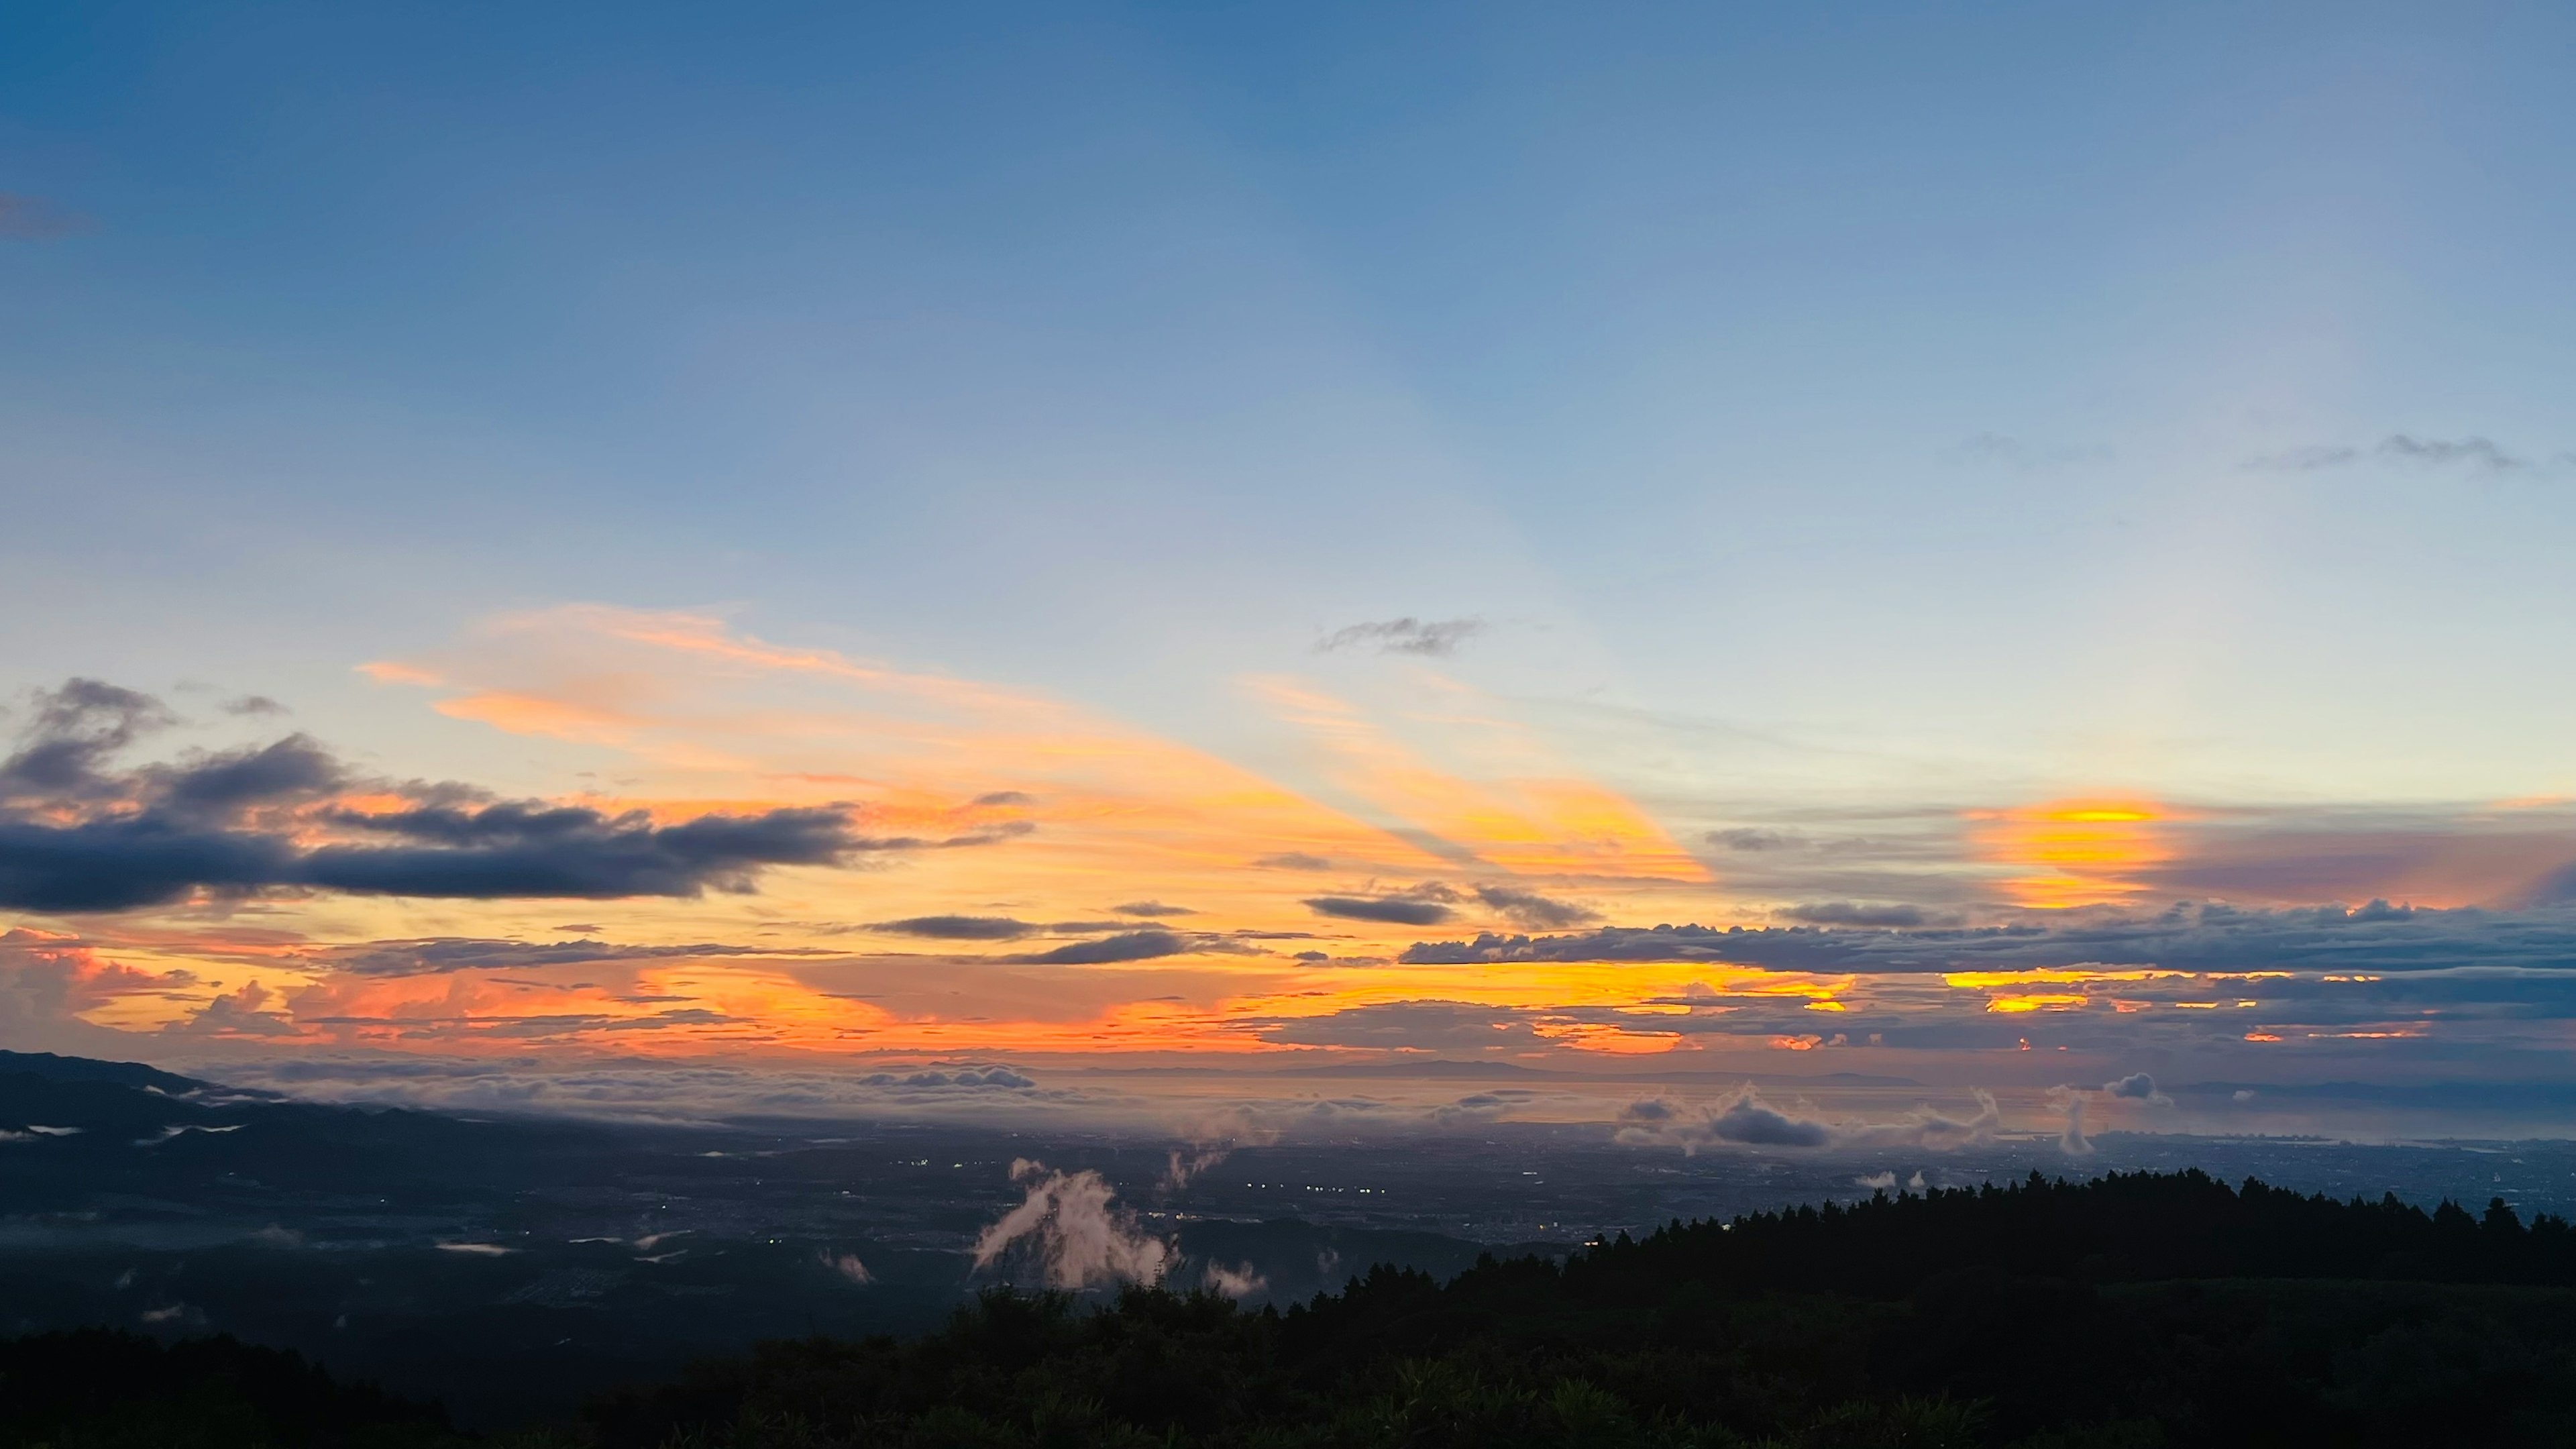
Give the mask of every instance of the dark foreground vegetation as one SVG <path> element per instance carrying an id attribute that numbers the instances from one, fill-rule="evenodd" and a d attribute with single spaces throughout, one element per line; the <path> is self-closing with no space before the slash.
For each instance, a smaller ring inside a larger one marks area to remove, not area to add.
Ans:
<path id="1" fill-rule="evenodd" d="M 1686 1225 L 1598 1246 L 1564 1261 L 1486 1261 L 1450 1282 L 1386 1268 L 1285 1312 L 1142 1289 L 1100 1306 L 1056 1296 L 988 1295 L 920 1339 L 778 1341 L 594 1403 L 585 1423 L 525 1442 L 621 1449 L 1075 1449 L 1079 1446 L 1240 1446 L 1244 1449 L 1555 1446 L 2016 1446 L 2576 1444 L 2576 1233 L 2555 1217 L 2524 1224 L 2499 1201 L 2484 1212 L 2327 1200 L 2185 1173 L 1949 1191 Z M 420 1412 L 327 1383 L 291 1361 L 223 1344 L 158 1349 L 100 1334 L 0 1346 L 5 1444 L 405 1445 L 441 1442 Z M 179 1404 L 220 1404 L 223 1437 L 115 1438 L 114 1422 Z M 122 1385 L 96 1418 L 65 1414 L 63 1391 L 19 1397 L 26 1374 Z M 227 1397 L 207 1386 L 204 1366 L 232 1355 L 250 1385 Z"/>

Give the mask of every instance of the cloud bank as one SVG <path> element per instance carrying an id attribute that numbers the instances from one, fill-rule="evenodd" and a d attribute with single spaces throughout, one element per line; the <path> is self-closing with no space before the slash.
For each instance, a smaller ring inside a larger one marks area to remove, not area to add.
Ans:
<path id="1" fill-rule="evenodd" d="M 989 844 L 1028 828 L 1020 821 L 942 839 L 865 836 L 847 806 L 795 807 L 661 823 L 647 813 L 530 801 L 488 801 L 463 785 L 367 782 L 306 736 L 175 761 L 117 768 L 114 757 L 175 718 L 156 698 L 99 681 L 76 679 L 38 696 L 18 750 L 0 763 L 0 907 L 59 913 L 114 912 L 167 904 L 201 893 L 242 895 L 280 889 L 453 899 L 688 897 L 713 892 L 749 893 L 768 867 L 841 865 L 864 853 Z M 397 809 L 343 804 L 344 793 L 360 786 L 404 801 Z"/>

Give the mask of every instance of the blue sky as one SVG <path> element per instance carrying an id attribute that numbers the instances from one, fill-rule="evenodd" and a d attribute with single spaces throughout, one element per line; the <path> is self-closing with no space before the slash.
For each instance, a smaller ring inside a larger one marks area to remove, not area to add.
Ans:
<path id="1" fill-rule="evenodd" d="M 388 778 L 452 778 L 546 799 L 625 781 L 606 735 L 504 729 L 357 669 L 472 653 L 508 624 L 588 607 L 720 621 L 737 635 L 1025 693 L 1211 757 L 1360 818 L 1391 807 L 1297 688 L 1338 699 L 1441 772 L 1480 779 L 1544 756 L 1694 851 L 1706 831 L 1838 818 L 1978 820 L 2099 796 L 2331 835 L 2459 833 L 2477 812 L 2576 795 L 2576 677 L 2555 664 L 2576 613 L 2576 430 L 2564 406 L 2576 368 L 2571 14 L 2560 6 L 994 7 L 967 12 L 811 8 L 20 5 L 0 31 L 0 492 L 1 685 L 16 695 L 90 675 L 185 699 L 192 684 L 284 700 L 301 727 Z M 2513 905 L 2568 838 L 2553 815 L 2509 871 L 2447 865 L 2436 905 Z M 1473 622 L 1440 656 L 1316 646 L 1354 623 Z M 1764 878 L 1725 897 L 1752 917 L 1849 881 Z M 2318 903 L 2381 877 L 2317 866 Z M 1963 910 L 1975 888 L 1879 892 Z M 585 700 L 569 642 L 548 676 Z"/>

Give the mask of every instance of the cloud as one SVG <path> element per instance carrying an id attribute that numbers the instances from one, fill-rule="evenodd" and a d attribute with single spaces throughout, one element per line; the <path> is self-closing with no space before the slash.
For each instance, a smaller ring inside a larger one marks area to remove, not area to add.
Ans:
<path id="1" fill-rule="evenodd" d="M 1514 1008 L 1445 1000 L 1410 1000 L 1349 1007 L 1317 1015 L 1257 1019 L 1244 1024 L 1263 1040 L 1282 1044 L 1379 1049 L 1489 1051 L 1509 1048 L 1526 1049 L 1538 1043 L 1530 1012 Z"/>
<path id="2" fill-rule="evenodd" d="M 1026 1158 L 1012 1163 L 1011 1180 L 1024 1186 L 1024 1201 L 982 1231 L 971 1249 L 975 1268 L 987 1269 L 1017 1260 L 1048 1287 L 1068 1291 L 1124 1283 L 1152 1284 L 1160 1281 L 1173 1263 L 1172 1245 L 1141 1231 L 1130 1214 L 1111 1207 L 1116 1194 L 1098 1172 L 1087 1169 L 1067 1174 Z"/>
<path id="3" fill-rule="evenodd" d="M 2115 1099 L 2136 1101 L 2155 1106 L 2171 1105 L 2171 1099 L 2159 1091 L 2152 1075 L 2143 1071 L 2103 1084 L 2100 1091 Z"/>
<path id="4" fill-rule="evenodd" d="M 287 707 L 272 698 L 260 695 L 244 695 L 224 702 L 220 707 L 227 713 L 238 716 L 274 716 L 289 713 Z"/>
<path id="5" fill-rule="evenodd" d="M 866 928 L 873 931 L 948 940 L 1011 940 L 1039 933 L 1043 928 L 1035 924 L 1010 918 L 960 915 L 930 915 L 873 923 Z"/>
<path id="6" fill-rule="evenodd" d="M 1008 958 L 1015 961 L 1034 964 L 1106 964 L 1151 959 L 1181 954 L 1196 949 L 1210 949 L 1204 942 L 1195 942 L 1176 933 L 1156 928 L 1119 933 L 1093 941 L 1075 942 L 1046 951 Z"/>
<path id="7" fill-rule="evenodd" d="M 652 946 L 611 943 L 586 938 L 562 942 L 533 943 L 503 938 L 436 937 L 380 940 L 349 945 L 312 948 L 302 953 L 307 960 L 361 976 L 400 977 L 467 971 L 542 968 L 552 966 L 655 959 L 824 954 L 812 948 L 784 948 L 707 942 Z"/>
<path id="8" fill-rule="evenodd" d="M 453 784 L 379 787 L 414 802 L 399 810 L 363 810 L 324 803 L 353 782 L 347 769 L 305 735 L 173 763 L 112 772 L 113 756 L 173 719 L 156 699 L 97 680 L 76 679 L 38 696 L 19 750 L 0 763 L 0 907 L 62 912 L 118 911 L 173 902 L 200 890 L 232 895 L 286 887 L 430 898 L 612 898 L 750 892 L 760 871 L 775 866 L 843 864 L 859 853 L 985 845 L 1027 831 L 1027 822 L 1010 822 L 942 839 L 863 836 L 846 806 L 780 808 L 749 815 L 715 813 L 664 825 L 647 814 L 527 801 L 480 802 L 472 788 Z"/>
<path id="9" fill-rule="evenodd" d="M 1474 894 L 1485 904 L 1523 926 L 1542 929 L 1561 929 L 1600 920 L 1600 913 L 1585 906 L 1555 900 L 1530 891 L 1502 886 L 1478 885 Z"/>
<path id="10" fill-rule="evenodd" d="M 827 1249 L 817 1253 L 817 1262 L 855 1286 L 867 1286 L 874 1281 L 873 1275 L 855 1254 L 845 1252 L 836 1255 Z"/>
<path id="11" fill-rule="evenodd" d="M 1257 858 L 1250 863 L 1267 868 L 1306 871 L 1323 871 L 1333 868 L 1333 862 L 1325 857 L 1299 852 L 1286 852 Z"/>
<path id="12" fill-rule="evenodd" d="M 980 1068 L 966 1068 L 955 1071 L 922 1071 L 899 1076 L 891 1073 L 875 1073 L 861 1079 L 864 1085 L 883 1087 L 932 1088 L 952 1087 L 967 1088 L 997 1087 L 1012 1090 L 1023 1090 L 1035 1087 L 1035 1080 L 1005 1067 L 993 1066 Z"/>
<path id="13" fill-rule="evenodd" d="M 1946 1152 L 1988 1141 L 2000 1125 L 2000 1109 L 1991 1094 L 1976 1090 L 1979 1113 L 1963 1120 L 1924 1106 L 1895 1121 L 1831 1120 L 1799 1114 L 1767 1103 L 1749 1083 L 1712 1103 L 1684 1104 L 1660 1096 L 1632 1102 L 1620 1112 L 1614 1139 L 1625 1144 L 1679 1146 L 1688 1154 L 1709 1146 L 1775 1147 L 1801 1150 L 1904 1146 Z"/>
<path id="14" fill-rule="evenodd" d="M 1408 616 L 1395 619 L 1348 625 L 1324 637 L 1314 646 L 1316 653 L 1374 646 L 1377 652 L 1437 656 L 1451 655 L 1462 643 L 1487 631 L 1488 626 L 1480 619 L 1470 617 L 1438 621 L 1425 621 Z"/>
<path id="15" fill-rule="evenodd" d="M 1231 1267 L 1212 1261 L 1207 1264 L 1202 1279 L 1202 1286 L 1212 1292 L 1239 1299 L 1264 1291 L 1268 1286 L 1266 1276 L 1256 1271 L 1251 1263 L 1247 1262 L 1238 1267 Z"/>
<path id="16" fill-rule="evenodd" d="M 2474 435 L 2454 439 L 2421 438 L 2405 434 L 2391 434 L 2369 448 L 2346 445 L 2312 445 L 2249 459 L 2246 466 L 2257 470 L 2305 472 L 2347 467 L 2367 460 L 2437 468 L 2455 466 L 2488 473 L 2520 471 L 2533 466 L 2531 459 L 2509 452 L 2490 439 Z"/>
<path id="17" fill-rule="evenodd" d="M 1880 1191 L 1893 1189 L 1897 1183 L 1896 1174 L 1891 1170 L 1884 1170 L 1877 1173 L 1854 1178 L 1854 1186 Z"/>
<path id="18" fill-rule="evenodd" d="M 613 816 L 588 808 L 505 802 L 471 812 L 434 808 L 381 817 L 339 815 L 338 823 L 424 841 L 418 848 L 321 847 L 304 857 L 294 882 L 359 893 L 470 898 L 696 896 L 709 889 L 748 894 L 761 866 L 836 865 L 858 851 L 913 848 L 928 842 L 871 840 L 855 834 L 845 808 L 781 808 L 753 815 L 710 814 L 675 825 L 657 826 L 641 810 Z"/>
<path id="19" fill-rule="evenodd" d="M 1415 896 L 1381 896 L 1375 897 L 1322 896 L 1305 899 L 1303 903 L 1319 915 L 1380 923 L 1419 926 L 1436 925 L 1449 920 L 1454 914 L 1450 907 L 1437 901 Z"/>
<path id="20" fill-rule="evenodd" d="M 1198 914 L 1196 910 L 1152 900 L 1140 900 L 1111 907 L 1114 913 L 1128 916 L 1150 918 L 1163 918 Z"/>
<path id="21" fill-rule="evenodd" d="M 122 997 L 167 992 L 174 979 L 144 972 L 106 958 L 76 938 L 21 928 L 0 932 L 0 1046 L 23 1050 L 46 1050 L 89 1056 L 115 1056 L 132 1051 L 133 1036 L 84 1021 L 79 1014 L 111 1003 Z"/>
<path id="22" fill-rule="evenodd" d="M 191 819 L 226 821 L 247 806 L 318 800 L 345 785 L 347 771 L 309 737 L 299 734 L 259 747 L 205 757 L 183 768 L 148 771 L 147 777 L 159 781 L 158 808 Z"/>
<path id="23" fill-rule="evenodd" d="M 854 1076 L 849 1069 L 810 1070 L 632 1058 L 561 1060 L 533 1054 L 460 1057 L 306 1051 L 221 1061 L 197 1070 L 239 1087 L 263 1089 L 298 1099 L 458 1112 L 694 1125 L 744 1120 L 944 1120 L 984 1129 L 998 1122 L 1052 1122 L 1079 1110 L 1087 1120 L 1124 1120 L 1125 1100 L 1046 1086 L 1017 1068 L 988 1062 L 913 1063 Z"/>
<path id="24" fill-rule="evenodd" d="M 116 793 L 119 786 L 102 769 L 107 760 L 142 737 L 176 724 L 176 716 L 152 696 L 96 680 L 74 677 L 56 690 L 34 692 L 32 717 L 22 734 L 22 748 L 0 764 L 0 802 L 29 797 L 91 799 Z"/>
<path id="25" fill-rule="evenodd" d="M 230 994 L 216 996 L 191 1016 L 164 1029 L 174 1033 L 197 1035 L 279 1037 L 296 1035 L 295 1025 L 284 1013 L 265 1009 L 272 993 L 265 986 L 253 980 Z"/>
<path id="26" fill-rule="evenodd" d="M 1740 852 L 1772 852 L 1804 849 L 1808 842 L 1800 832 L 1746 827 L 1707 832 L 1705 838 L 1709 844 Z"/>
<path id="27" fill-rule="evenodd" d="M 1810 925 L 1890 928 L 1923 926 L 1932 923 L 1933 917 L 1920 907 L 1902 904 L 1829 901 L 1788 906 L 1776 913 L 1787 919 Z"/>
<path id="28" fill-rule="evenodd" d="M 2516 966 L 2540 970 L 2576 970 L 2576 912 L 2544 908 L 2517 912 L 2406 907 L 2375 901 L 2360 907 L 2327 906 L 2261 910 L 2212 903 L 2182 904 L 2152 913 L 2090 912 L 2042 923 L 1908 930 L 1675 926 L 1615 927 L 1562 935 L 1481 935 L 1469 941 L 1418 942 L 1398 958 L 1406 964 L 1470 964 L 1482 962 L 1713 962 L 1800 972 L 1916 973 L 2082 966 L 2149 967 L 2188 972 L 2302 971 L 2410 972 L 2485 966 Z"/>
<path id="29" fill-rule="evenodd" d="M 92 218 L 63 208 L 43 198 L 22 194 L 0 193 L 0 240 L 47 240 L 76 234 L 93 229 L 96 225 Z"/>
<path id="30" fill-rule="evenodd" d="M 1034 797 L 1027 792 L 1016 790 L 1001 790 L 985 793 L 975 797 L 971 803 L 980 807 L 1023 805 L 1034 803 Z"/>
<path id="31" fill-rule="evenodd" d="M 1166 1169 L 1156 1184 L 1157 1190 L 1166 1194 L 1178 1191 L 1199 1175 L 1222 1163 L 1231 1154 L 1230 1144 L 1194 1146 L 1185 1153 L 1181 1148 L 1170 1149 Z"/>

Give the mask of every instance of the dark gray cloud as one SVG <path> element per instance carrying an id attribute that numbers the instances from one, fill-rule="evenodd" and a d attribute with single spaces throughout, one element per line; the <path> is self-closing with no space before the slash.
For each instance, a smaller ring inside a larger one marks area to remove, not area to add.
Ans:
<path id="1" fill-rule="evenodd" d="M 0 240 L 48 240 L 91 230 L 96 224 L 91 218 L 64 208 L 44 198 L 22 194 L 0 193 Z"/>
<path id="2" fill-rule="evenodd" d="M 1113 935 L 1096 940 L 1076 942 L 1045 951 L 1009 958 L 1015 961 L 1033 964 L 1107 964 L 1161 958 L 1208 947 L 1203 943 L 1167 930 L 1146 929 Z"/>
<path id="3" fill-rule="evenodd" d="M 1327 858 L 1300 852 L 1284 852 L 1257 858 L 1250 863 L 1260 867 L 1306 871 L 1323 871 L 1333 868 L 1333 862 Z"/>
<path id="4" fill-rule="evenodd" d="M 1901 973 L 2076 966 L 2153 966 L 2182 971 L 2308 970 L 2338 972 L 2409 972 L 2480 965 L 2576 971 L 2576 910 L 2540 909 L 2516 912 L 2404 907 L 2375 902 L 2352 910 L 2337 905 L 2261 911 L 2212 903 L 2185 904 L 2148 914 L 2089 913 L 2050 923 L 1898 930 L 1677 926 L 1617 927 L 1553 936 L 1483 934 L 1470 941 L 1419 942 L 1400 957 L 1407 964 L 1462 964 L 1491 961 L 1711 961 L 1793 970 Z"/>
<path id="5" fill-rule="evenodd" d="M 988 807 L 1012 805 L 1025 805 L 1033 803 L 1034 797 L 1025 792 L 1016 790 L 1001 790 L 978 795 L 972 802 L 976 806 Z"/>
<path id="6" fill-rule="evenodd" d="M 158 800 L 162 808 L 196 817 L 228 818 L 246 806 L 314 800 L 325 796 L 344 785 L 347 773 L 337 761 L 307 736 L 299 734 L 266 745 L 207 757 L 185 767 L 154 772 L 166 782 Z"/>
<path id="7" fill-rule="evenodd" d="M 992 844 L 1031 828 L 1015 821 L 942 839 L 863 836 L 846 806 L 787 808 L 750 815 L 713 814 L 667 826 L 645 814 L 523 801 L 487 802 L 462 785 L 380 786 L 418 802 L 408 808 L 378 812 L 313 806 L 356 782 L 341 764 L 305 735 L 175 763 L 114 770 L 114 756 L 173 718 L 157 699 L 99 681 L 76 679 L 37 697 L 18 750 L 0 763 L 0 907 L 59 912 L 115 911 L 167 903 L 200 891 L 239 894 L 278 888 L 442 898 L 611 898 L 750 891 L 760 871 L 777 865 L 838 865 L 861 853 Z M 316 827 L 341 838 L 318 847 L 303 842 Z"/>
<path id="8" fill-rule="evenodd" d="M 1449 920 L 1454 913 L 1450 907 L 1437 901 L 1415 896 L 1321 896 L 1305 899 L 1303 903 L 1319 915 L 1380 923 L 1419 926 L 1436 925 Z"/>
<path id="9" fill-rule="evenodd" d="M 2352 445 L 2313 445 L 2250 459 L 2247 467 L 2272 471 L 2310 472 L 2345 467 L 2367 461 L 2407 464 L 2424 467 L 2460 467 L 2475 471 L 2495 473 L 2522 471 L 2535 466 L 2532 459 L 2512 453 L 2491 440 L 2477 435 L 2452 439 L 2421 438 L 2406 434 L 2392 434 L 2368 448 Z"/>
<path id="10" fill-rule="evenodd" d="M 241 716 L 273 716 L 290 713 L 284 705 L 273 699 L 259 695 L 245 695 L 226 701 L 220 706 L 226 713 Z"/>
<path id="11" fill-rule="evenodd" d="M 1921 907 L 1907 904 L 1828 901 L 1795 905 L 1781 909 L 1777 914 L 1787 919 L 1809 925 L 1893 928 L 1919 927 L 1934 923 L 1935 918 Z"/>
<path id="12" fill-rule="evenodd" d="M 1508 886 L 1478 885 L 1474 893 L 1484 904 L 1523 926 L 1538 929 L 1564 929 L 1601 920 L 1600 912 L 1578 904 L 1556 900 L 1528 890 Z"/>
<path id="13" fill-rule="evenodd" d="M 1747 1093 L 1707 1119 L 1710 1134 L 1721 1141 L 1764 1146 L 1821 1147 L 1833 1141 L 1832 1128 L 1821 1122 L 1793 1117 Z"/>
<path id="14" fill-rule="evenodd" d="M 873 923 L 864 928 L 870 931 L 917 936 L 930 939 L 999 941 L 1019 939 L 1036 935 L 1078 935 L 1127 930 L 1133 923 L 1124 921 L 1094 921 L 1028 922 L 1006 917 L 959 915 L 930 915 Z"/>
<path id="15" fill-rule="evenodd" d="M 711 815 L 671 826 L 655 826 L 642 811 L 612 816 L 588 808 L 505 802 L 473 811 L 431 809 L 378 817 L 339 817 L 339 823 L 419 839 L 417 847 L 326 846 L 303 855 L 283 882 L 365 894 L 471 898 L 615 898 L 633 896 L 693 897 L 709 890 L 748 894 L 760 869 L 775 865 L 838 865 L 856 852 L 917 847 L 931 842 L 874 840 L 856 834 L 844 808 L 783 808 L 754 815 Z"/>
<path id="16" fill-rule="evenodd" d="M 1044 928 L 1036 924 L 1005 917 L 958 915 L 930 915 L 873 923 L 867 928 L 874 931 L 949 940 L 1010 940 L 1040 933 Z"/>
<path id="17" fill-rule="evenodd" d="M 31 797 L 92 799 L 117 793 L 119 783 L 105 772 L 107 761 L 139 739 L 176 723 L 176 716 L 152 696 L 101 681 L 75 677 L 56 690 L 35 692 L 19 750 L 0 763 L 0 802 Z"/>
<path id="18" fill-rule="evenodd" d="M 1193 909 L 1152 900 L 1140 900 L 1111 907 L 1112 912 L 1122 915 L 1146 918 L 1164 918 L 1199 914 Z"/>
<path id="19" fill-rule="evenodd" d="M 1409 616 L 1390 620 L 1366 622 L 1346 626 L 1321 638 L 1314 647 L 1317 653 L 1356 648 L 1374 648 L 1377 652 L 1437 656 L 1450 655 L 1464 642 L 1485 632 L 1488 626 L 1480 619 L 1470 617 L 1428 622 Z"/>

